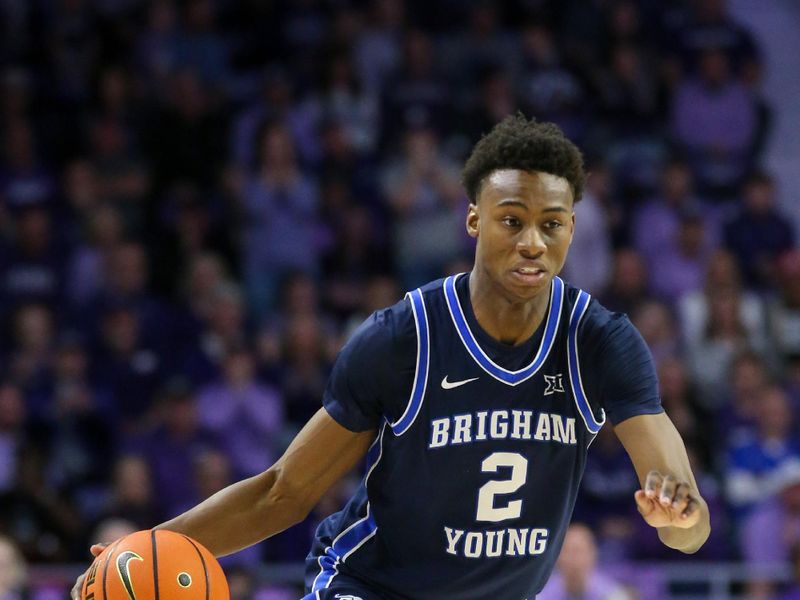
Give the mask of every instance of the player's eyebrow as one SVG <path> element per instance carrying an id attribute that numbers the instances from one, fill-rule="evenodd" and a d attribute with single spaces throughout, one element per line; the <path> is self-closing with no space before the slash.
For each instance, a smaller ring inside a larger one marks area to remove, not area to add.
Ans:
<path id="1" fill-rule="evenodd" d="M 505 206 L 517 206 L 526 210 L 529 208 L 528 205 L 521 201 L 513 198 L 506 198 L 498 202 L 496 206 L 500 207 Z"/>
<path id="2" fill-rule="evenodd" d="M 496 207 L 511 206 L 516 206 L 526 210 L 530 209 L 529 205 L 519 200 L 512 198 L 506 198 L 497 203 Z M 542 209 L 540 212 L 556 212 L 569 214 L 569 210 L 562 206 L 549 206 Z"/>

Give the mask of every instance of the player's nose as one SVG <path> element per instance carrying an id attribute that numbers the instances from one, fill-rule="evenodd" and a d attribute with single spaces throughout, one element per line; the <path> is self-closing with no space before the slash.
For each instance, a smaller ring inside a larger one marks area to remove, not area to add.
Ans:
<path id="1" fill-rule="evenodd" d="M 518 252 L 525 257 L 538 257 L 546 251 L 546 245 L 542 235 L 537 227 L 526 227 L 521 233 L 516 246 Z"/>

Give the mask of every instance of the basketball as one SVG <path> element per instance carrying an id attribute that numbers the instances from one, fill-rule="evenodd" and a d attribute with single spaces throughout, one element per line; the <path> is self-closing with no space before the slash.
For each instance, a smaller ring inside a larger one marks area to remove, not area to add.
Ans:
<path id="1" fill-rule="evenodd" d="M 81 594 L 81 600 L 229 600 L 229 591 L 226 579 L 221 567 L 213 555 L 199 543 L 181 534 L 165 530 L 143 530 L 126 536 L 107 547 L 93 562 L 84 581 Z"/>

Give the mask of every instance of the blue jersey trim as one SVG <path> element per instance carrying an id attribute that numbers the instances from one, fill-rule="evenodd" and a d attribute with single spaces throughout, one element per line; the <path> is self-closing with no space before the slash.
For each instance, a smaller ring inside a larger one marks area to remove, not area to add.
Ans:
<path id="1" fill-rule="evenodd" d="M 443 285 L 448 308 L 455 327 L 462 341 L 472 358 L 489 374 L 496 379 L 509 385 L 515 386 L 525 381 L 534 375 L 545 362 L 553 345 L 560 321 L 564 296 L 564 284 L 560 278 L 554 276 L 550 292 L 550 303 L 543 337 L 538 350 L 533 360 L 528 366 L 516 371 L 510 371 L 496 364 L 482 349 L 475 338 L 467 322 L 456 291 L 456 280 L 463 274 L 447 277 Z"/>
<path id="2" fill-rule="evenodd" d="M 570 316 L 568 335 L 568 369 L 574 400 L 586 427 L 592 434 L 596 434 L 605 422 L 605 414 L 604 410 L 601 422 L 596 420 L 585 393 L 581 376 L 577 344 L 577 331 L 580 323 L 588 308 L 591 298 L 587 292 L 580 291 Z"/>
<path id="3" fill-rule="evenodd" d="M 344 561 L 377 533 L 377 526 L 369 502 L 367 502 L 365 517 L 356 521 L 338 535 L 332 543 L 318 559 L 320 570 L 312 585 L 312 593 L 327 588 L 338 573 L 338 564 Z M 380 434 L 370 448 L 367 454 L 367 462 L 368 470 L 363 484 L 366 488 L 370 476 L 381 459 L 383 451 L 383 440 L 387 423 L 385 422 Z"/>
<path id="4" fill-rule="evenodd" d="M 407 294 L 410 299 L 417 333 L 417 356 L 414 381 L 409 401 L 403 414 L 396 422 L 391 424 L 393 433 L 397 436 L 401 435 L 411 427 L 420 411 L 427 385 L 430 357 L 430 349 L 429 328 L 427 314 L 421 290 L 417 289 Z"/>

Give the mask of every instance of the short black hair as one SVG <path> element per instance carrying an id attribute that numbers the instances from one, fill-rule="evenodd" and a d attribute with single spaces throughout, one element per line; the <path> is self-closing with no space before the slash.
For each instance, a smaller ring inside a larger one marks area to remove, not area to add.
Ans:
<path id="1" fill-rule="evenodd" d="M 538 122 L 533 118 L 529 120 L 521 112 L 507 117 L 495 126 L 477 142 L 462 171 L 462 181 L 471 203 L 475 204 L 484 178 L 496 170 L 505 169 L 513 169 L 531 172 L 538 171 L 562 177 L 568 181 L 572 189 L 574 202 L 579 201 L 583 192 L 585 177 L 581 152 L 564 134 L 556 124 L 548 122 Z"/>

